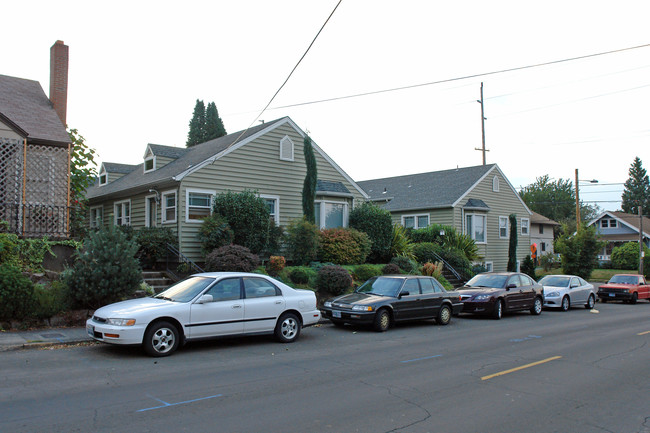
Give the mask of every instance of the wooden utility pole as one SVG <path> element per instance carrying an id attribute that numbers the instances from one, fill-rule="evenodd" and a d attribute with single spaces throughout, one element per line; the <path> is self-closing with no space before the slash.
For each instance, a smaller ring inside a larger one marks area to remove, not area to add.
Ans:
<path id="1" fill-rule="evenodd" d="M 580 228 L 580 214 L 579 193 L 579 185 L 578 170 L 576 167 L 575 172 L 575 185 L 576 207 L 576 229 Z"/>
<path id="2" fill-rule="evenodd" d="M 642 207 L 641 202 L 638 206 L 639 222 L 639 259 L 640 257 L 639 266 L 639 274 L 642 275 L 644 274 L 644 246 L 643 237 L 644 239 L 643 232 L 643 220 Z"/>
<path id="3" fill-rule="evenodd" d="M 483 165 L 486 165 L 486 152 L 489 150 L 486 150 L 485 135 L 485 126 L 484 122 L 486 119 L 484 116 L 483 90 L 483 82 L 481 82 L 480 93 L 480 100 L 476 100 L 481 104 L 481 114 L 482 136 L 482 148 L 474 148 L 482 152 L 482 157 Z"/>

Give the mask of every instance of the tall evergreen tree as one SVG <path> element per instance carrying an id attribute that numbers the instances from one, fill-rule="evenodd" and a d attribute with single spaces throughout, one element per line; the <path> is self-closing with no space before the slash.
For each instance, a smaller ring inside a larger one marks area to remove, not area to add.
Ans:
<path id="1" fill-rule="evenodd" d="M 303 148 L 307 171 L 303 186 L 302 199 L 303 214 L 307 220 L 313 224 L 315 221 L 315 208 L 314 204 L 317 182 L 317 165 L 310 137 L 305 135 Z"/>
<path id="2" fill-rule="evenodd" d="M 226 131 L 222 120 L 219 116 L 217 108 L 215 102 L 210 102 L 207 106 L 206 111 L 205 122 L 205 134 L 204 141 L 208 141 L 226 135 Z"/>
<path id="3" fill-rule="evenodd" d="M 192 147 L 205 141 L 205 136 L 206 114 L 204 102 L 197 99 L 192 118 L 189 123 L 189 127 L 188 138 L 186 143 L 186 147 Z"/>
<path id="4" fill-rule="evenodd" d="M 624 186 L 625 188 L 622 195 L 622 210 L 627 213 L 637 214 L 639 203 L 642 207 L 642 213 L 646 215 L 650 214 L 650 182 L 646 170 L 642 166 L 642 160 L 637 156 L 629 168 L 629 177 Z"/>
<path id="5" fill-rule="evenodd" d="M 517 219 L 516 214 L 510 214 L 509 217 L 510 226 L 509 249 L 508 256 L 507 271 L 512 272 L 517 271 L 517 260 L 516 256 L 518 240 L 517 237 Z"/>

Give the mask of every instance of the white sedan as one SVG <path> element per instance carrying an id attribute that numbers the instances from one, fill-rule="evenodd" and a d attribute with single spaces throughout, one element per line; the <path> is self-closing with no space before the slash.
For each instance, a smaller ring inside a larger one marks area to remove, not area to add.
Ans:
<path id="1" fill-rule="evenodd" d="M 544 295 L 544 307 L 559 308 L 563 311 L 568 311 L 571 306 L 583 305 L 586 309 L 592 309 L 595 303 L 596 297 L 594 286 L 578 276 L 570 275 L 547 275 L 538 282 L 543 285 Z"/>
<path id="2" fill-rule="evenodd" d="M 314 292 L 308 290 L 294 289 L 270 277 L 258 274 L 213 272 L 197 274 L 177 283 L 154 297 L 129 300 L 108 305 L 98 309 L 86 324 L 87 332 L 93 339 L 108 343 L 126 345 L 141 345 L 148 354 L 156 357 L 169 355 L 186 341 L 222 336 L 249 334 L 274 334 L 280 342 L 291 343 L 298 338 L 301 328 L 319 322 L 320 316 Z"/>

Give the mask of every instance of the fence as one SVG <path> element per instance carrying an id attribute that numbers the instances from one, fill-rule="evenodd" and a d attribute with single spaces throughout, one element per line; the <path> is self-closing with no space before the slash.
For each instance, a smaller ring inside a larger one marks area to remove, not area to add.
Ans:
<path id="1" fill-rule="evenodd" d="M 66 238 L 69 236 L 68 225 L 68 220 L 70 208 L 66 206 L 8 203 L 0 203 L 0 220 L 5 220 L 8 224 L 8 231 L 23 237 L 40 237 L 47 236 L 51 238 Z"/>

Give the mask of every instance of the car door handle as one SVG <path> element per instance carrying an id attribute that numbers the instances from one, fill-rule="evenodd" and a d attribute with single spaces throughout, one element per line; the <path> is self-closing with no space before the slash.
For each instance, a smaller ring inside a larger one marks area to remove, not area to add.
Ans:
<path id="1" fill-rule="evenodd" d="M 241 308 L 241 305 L 235 304 L 237 305 L 233 305 L 232 308 L 234 309 Z"/>
<path id="2" fill-rule="evenodd" d="M 278 305 L 282 304 L 282 301 L 275 301 L 275 304 L 279 304 Z"/>

